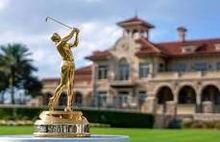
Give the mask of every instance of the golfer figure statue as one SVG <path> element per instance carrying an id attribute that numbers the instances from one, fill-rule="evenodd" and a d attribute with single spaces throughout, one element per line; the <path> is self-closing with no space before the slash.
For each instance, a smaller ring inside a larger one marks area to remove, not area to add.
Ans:
<path id="1" fill-rule="evenodd" d="M 70 33 L 63 38 L 57 33 L 52 33 L 51 39 L 55 44 L 58 52 L 62 59 L 61 74 L 61 78 L 60 83 L 55 90 L 54 95 L 50 99 L 48 105 L 50 111 L 43 111 L 39 116 L 40 119 L 36 120 L 34 124 L 34 136 L 39 137 L 86 137 L 90 136 L 89 127 L 89 123 L 88 121 L 81 111 L 72 111 L 72 105 L 74 97 L 73 87 L 74 79 L 74 73 L 75 67 L 74 62 L 74 58 L 72 54 L 71 48 L 77 47 L 79 40 L 79 28 L 71 27 L 51 17 L 46 17 L 46 21 L 50 20 L 57 23 L 70 29 Z M 67 87 L 67 105 L 64 110 L 54 110 L 59 100 L 61 94 Z"/>
<path id="2" fill-rule="evenodd" d="M 57 50 L 62 59 L 61 76 L 60 84 L 58 86 L 55 91 L 55 92 L 54 96 L 51 97 L 48 106 L 50 111 L 54 110 L 54 109 L 57 104 L 61 94 L 66 86 L 67 90 L 67 106 L 65 107 L 65 111 L 72 111 L 72 103 L 74 98 L 73 93 L 74 93 L 73 90 L 74 72 L 75 68 L 74 63 L 74 59 L 71 50 L 72 47 L 77 47 L 78 43 L 78 41 L 79 29 L 75 28 L 72 28 L 70 33 L 66 36 L 63 38 L 62 39 L 58 33 L 53 33 L 51 37 L 51 39 L 55 44 L 57 48 Z M 74 43 L 69 42 L 74 36 L 75 34 L 75 38 L 73 42 Z"/>

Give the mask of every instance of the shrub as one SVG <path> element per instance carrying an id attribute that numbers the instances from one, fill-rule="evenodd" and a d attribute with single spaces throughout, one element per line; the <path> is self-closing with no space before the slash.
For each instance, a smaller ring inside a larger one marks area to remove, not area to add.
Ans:
<path id="1" fill-rule="evenodd" d="M 169 122 L 168 127 L 168 128 L 175 129 L 180 129 L 181 127 L 181 123 L 182 123 L 181 119 L 175 118 Z"/>
<path id="2" fill-rule="evenodd" d="M 99 123 L 108 124 L 112 127 L 120 127 L 145 128 L 152 128 L 153 126 L 154 120 L 154 116 L 150 114 L 137 113 L 125 112 L 114 111 L 100 110 L 99 111 L 95 110 L 82 110 L 82 111 L 84 115 L 88 120 L 90 122 L 95 123 Z"/>
<path id="3" fill-rule="evenodd" d="M 220 129 L 220 121 L 183 121 L 182 125 L 184 129 L 185 128 L 199 128 L 214 129 Z"/>
<path id="4" fill-rule="evenodd" d="M 137 113 L 113 111 L 103 110 L 94 110 L 84 109 L 80 111 L 82 111 L 84 116 L 87 118 L 90 123 L 108 124 L 112 127 L 123 127 L 142 128 L 152 128 L 154 123 L 154 116 L 150 114 Z M 29 108 L 31 107 L 23 108 L 13 108 L 3 107 L 5 108 L 0 108 L 0 119 L 4 119 L 7 118 L 7 120 L 31 120 L 35 121 L 43 110 L 42 108 Z M 13 117 L 13 109 L 15 109 L 17 114 L 16 118 Z"/>
<path id="5" fill-rule="evenodd" d="M 207 121 L 209 122 L 204 122 L 204 123 L 206 126 L 206 128 L 211 129 L 215 128 L 215 121 Z"/>
<path id="6" fill-rule="evenodd" d="M 192 120 L 188 120 L 186 121 L 182 121 L 182 128 L 192 128 L 193 122 Z"/>
<path id="7" fill-rule="evenodd" d="M 220 121 L 216 121 L 215 124 L 215 129 L 220 129 Z"/>
<path id="8" fill-rule="evenodd" d="M 192 128 L 206 128 L 206 124 L 204 122 L 198 121 L 194 121 L 192 125 Z"/>
<path id="9" fill-rule="evenodd" d="M 101 128 L 99 127 L 106 128 L 111 126 L 107 124 L 94 123 L 90 123 L 90 127 L 97 127 Z"/>

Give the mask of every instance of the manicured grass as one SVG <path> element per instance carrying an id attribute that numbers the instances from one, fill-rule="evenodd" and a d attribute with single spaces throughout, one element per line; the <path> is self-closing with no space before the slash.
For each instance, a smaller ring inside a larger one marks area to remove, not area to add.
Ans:
<path id="1" fill-rule="evenodd" d="M 130 138 L 131 142 L 216 142 L 220 141 L 220 131 L 216 130 L 203 130 L 195 129 L 171 130 L 150 129 L 135 129 L 115 128 L 91 128 L 91 133 L 94 134 L 103 134 L 124 135 L 128 135 Z M 30 126 L 4 126 L 0 126 L 0 133 L 1 135 L 6 134 L 32 134 L 33 128 Z"/>

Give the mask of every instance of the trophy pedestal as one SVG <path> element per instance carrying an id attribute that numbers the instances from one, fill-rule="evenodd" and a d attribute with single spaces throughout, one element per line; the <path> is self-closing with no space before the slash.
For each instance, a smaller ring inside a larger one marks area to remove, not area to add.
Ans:
<path id="1" fill-rule="evenodd" d="M 72 138 L 62 138 L 44 137 L 34 137 L 30 135 L 9 135 L 7 136 L 0 136 L 0 140 L 3 142 L 129 142 L 129 138 L 128 136 L 112 135 L 91 135 L 90 137 Z"/>
<path id="2" fill-rule="evenodd" d="M 87 120 L 82 114 L 82 112 L 78 111 L 67 112 L 61 111 L 43 111 L 40 115 L 40 120 L 37 120 L 34 125 L 34 133 L 33 135 L 37 137 L 86 137 L 90 136 L 89 129 L 89 124 Z"/>

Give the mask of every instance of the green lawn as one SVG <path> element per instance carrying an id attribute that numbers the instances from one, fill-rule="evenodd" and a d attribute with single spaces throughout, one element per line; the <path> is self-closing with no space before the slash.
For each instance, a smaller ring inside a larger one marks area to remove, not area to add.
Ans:
<path id="1" fill-rule="evenodd" d="M 92 134 L 108 134 L 123 135 L 127 135 L 131 138 L 131 142 L 216 142 L 220 141 L 220 131 L 216 130 L 194 130 L 190 129 L 178 130 L 169 130 L 149 129 L 134 129 L 114 128 L 92 128 L 91 131 Z M 6 134 L 32 134 L 33 130 L 31 126 L 24 127 L 22 126 L 16 127 L 10 126 L 12 127 L 6 126 L 0 126 L 0 133 L 1 135 Z"/>

